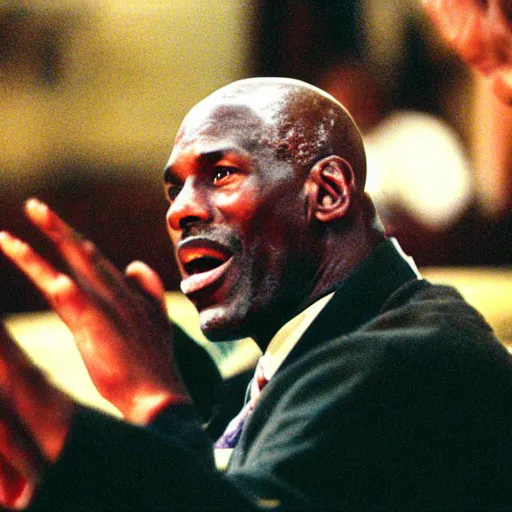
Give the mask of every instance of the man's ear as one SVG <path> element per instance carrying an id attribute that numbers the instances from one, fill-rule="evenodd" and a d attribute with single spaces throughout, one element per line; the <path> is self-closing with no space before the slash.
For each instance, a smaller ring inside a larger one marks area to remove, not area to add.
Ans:
<path id="1" fill-rule="evenodd" d="M 308 196 L 308 219 L 316 218 L 320 222 L 330 222 L 341 218 L 348 212 L 352 199 L 354 187 L 354 172 L 350 163 L 335 154 L 322 159 L 311 168 L 309 177 L 306 182 L 306 192 Z"/>

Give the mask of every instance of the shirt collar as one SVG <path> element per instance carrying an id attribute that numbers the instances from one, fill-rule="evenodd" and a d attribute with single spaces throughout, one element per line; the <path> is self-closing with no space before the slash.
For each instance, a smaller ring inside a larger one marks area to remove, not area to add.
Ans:
<path id="1" fill-rule="evenodd" d="M 264 354 L 262 355 L 258 364 L 262 365 L 264 377 L 268 380 L 274 375 L 293 348 L 317 316 L 333 296 L 334 291 L 316 301 L 306 309 L 282 326 L 271 340 Z"/>

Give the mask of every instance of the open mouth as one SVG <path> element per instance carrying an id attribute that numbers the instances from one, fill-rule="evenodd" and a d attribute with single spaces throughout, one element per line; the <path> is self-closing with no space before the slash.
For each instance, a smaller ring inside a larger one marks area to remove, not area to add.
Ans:
<path id="1" fill-rule="evenodd" d="M 198 274 L 212 270 L 223 264 L 226 261 L 222 259 L 210 256 L 200 256 L 188 263 L 184 264 L 184 268 L 187 274 L 190 275 Z"/>
<path id="2" fill-rule="evenodd" d="M 232 254 L 227 248 L 209 240 L 197 238 L 187 240 L 180 244 L 178 250 L 178 257 L 184 271 L 184 275 L 181 284 L 181 289 L 184 294 L 190 294 L 203 289 L 219 280 L 227 269 L 231 262 Z"/>

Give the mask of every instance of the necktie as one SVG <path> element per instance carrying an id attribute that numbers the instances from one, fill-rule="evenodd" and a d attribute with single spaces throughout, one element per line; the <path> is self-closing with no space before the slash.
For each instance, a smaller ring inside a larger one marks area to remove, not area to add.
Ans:
<path id="1" fill-rule="evenodd" d="M 251 386 L 249 400 L 240 412 L 228 425 L 224 432 L 215 444 L 216 452 L 219 456 L 219 463 L 223 468 L 227 460 L 222 454 L 222 462 L 220 462 L 222 452 L 227 452 L 237 444 L 245 421 L 255 407 L 261 391 L 268 381 L 275 374 L 301 337 L 317 316 L 333 296 L 334 292 L 321 298 L 283 326 L 270 342 L 264 355 L 260 357 Z"/>
<path id="2" fill-rule="evenodd" d="M 262 358 L 260 358 L 251 386 L 250 398 L 236 417 L 231 420 L 224 432 L 220 437 L 215 444 L 215 449 L 220 449 L 233 448 L 237 443 L 240 437 L 244 423 L 254 408 L 259 398 L 261 391 L 268 382 L 264 375 L 262 363 Z"/>

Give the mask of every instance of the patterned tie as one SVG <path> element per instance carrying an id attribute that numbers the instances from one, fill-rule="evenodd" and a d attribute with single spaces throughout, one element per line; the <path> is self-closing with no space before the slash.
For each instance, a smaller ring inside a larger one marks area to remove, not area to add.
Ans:
<path id="1" fill-rule="evenodd" d="M 261 357 L 257 367 L 255 375 L 251 385 L 250 398 L 236 417 L 231 420 L 224 432 L 216 442 L 214 447 L 217 449 L 225 449 L 233 448 L 237 443 L 240 437 L 244 423 L 254 408 L 259 398 L 261 391 L 268 382 L 264 375 L 262 361 Z"/>

